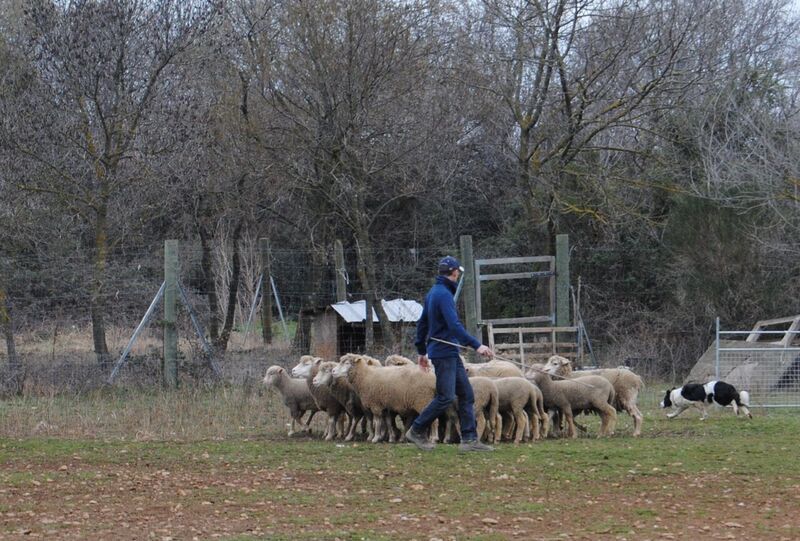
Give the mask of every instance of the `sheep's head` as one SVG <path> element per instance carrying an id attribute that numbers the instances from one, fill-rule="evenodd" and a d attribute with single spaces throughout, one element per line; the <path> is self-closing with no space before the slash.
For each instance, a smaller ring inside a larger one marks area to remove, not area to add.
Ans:
<path id="1" fill-rule="evenodd" d="M 474 366 L 465 366 L 465 370 L 468 377 L 472 377 L 477 376 L 478 372 Z"/>
<path id="2" fill-rule="evenodd" d="M 385 360 L 385 366 L 406 366 L 415 364 L 409 359 L 405 357 L 400 355 L 395 354 L 388 356 Z"/>
<path id="3" fill-rule="evenodd" d="M 360 356 L 365 361 L 368 366 L 383 366 L 381 362 L 377 359 L 370 356 L 364 355 Z"/>
<path id="4" fill-rule="evenodd" d="M 268 368 L 264 378 L 263 383 L 267 385 L 275 385 L 278 380 L 282 377 L 286 376 L 286 370 L 282 367 L 275 365 Z"/>
<path id="5" fill-rule="evenodd" d="M 292 376 L 296 378 L 304 378 L 308 376 L 311 372 L 312 367 L 317 363 L 322 361 L 322 359 L 316 358 L 310 355 L 301 356 L 297 364 L 292 369 Z"/>
<path id="6" fill-rule="evenodd" d="M 333 380 L 333 371 L 338 365 L 338 363 L 332 362 L 322 362 L 317 373 L 312 380 L 312 384 L 317 387 L 330 385 Z"/>
<path id="7" fill-rule="evenodd" d="M 332 376 L 336 378 L 340 378 L 347 377 L 349 371 L 356 356 L 351 354 L 343 356 L 338 365 L 333 368 L 332 372 Z"/>
<path id="8" fill-rule="evenodd" d="M 358 357 L 358 354 L 352 353 L 347 353 L 343 355 L 339 358 L 340 363 Z"/>
<path id="9" fill-rule="evenodd" d="M 544 366 L 544 371 L 545 371 L 552 375 L 559 375 L 564 376 L 569 375 L 572 371 L 571 362 L 570 360 L 558 355 L 552 355 Z"/>

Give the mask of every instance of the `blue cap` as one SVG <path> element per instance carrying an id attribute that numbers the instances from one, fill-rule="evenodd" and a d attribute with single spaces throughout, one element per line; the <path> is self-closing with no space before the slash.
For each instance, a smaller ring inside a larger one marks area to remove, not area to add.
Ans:
<path id="1" fill-rule="evenodd" d="M 438 270 L 440 274 L 449 274 L 456 269 L 461 270 L 459 271 L 464 272 L 464 268 L 460 264 L 460 262 L 454 257 L 450 256 L 446 256 L 440 260 L 438 266 Z"/>

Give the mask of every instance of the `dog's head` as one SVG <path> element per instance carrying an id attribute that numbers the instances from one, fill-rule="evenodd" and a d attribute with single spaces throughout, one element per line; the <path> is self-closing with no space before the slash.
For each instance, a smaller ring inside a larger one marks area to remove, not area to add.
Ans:
<path id="1" fill-rule="evenodd" d="M 665 394 L 664 399 L 661 401 L 660 406 L 662 408 L 668 408 L 672 406 L 673 404 L 671 398 L 671 396 L 672 392 L 677 388 L 672 388 L 668 390 L 667 390 Z"/>

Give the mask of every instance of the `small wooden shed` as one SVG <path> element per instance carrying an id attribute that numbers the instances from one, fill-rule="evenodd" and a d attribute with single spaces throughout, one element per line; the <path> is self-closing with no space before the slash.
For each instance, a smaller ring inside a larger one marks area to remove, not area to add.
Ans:
<path id="1" fill-rule="evenodd" d="M 308 341 L 310 354 L 329 360 L 334 360 L 346 353 L 371 353 L 365 351 L 366 321 L 366 301 L 351 302 L 344 301 L 321 307 L 306 315 L 311 317 Z M 393 331 L 400 336 L 409 329 L 414 327 L 422 312 L 422 305 L 414 300 L 395 299 L 381 301 Z M 379 350 L 383 347 L 384 339 L 377 314 L 373 308 L 372 321 L 375 350 Z"/>

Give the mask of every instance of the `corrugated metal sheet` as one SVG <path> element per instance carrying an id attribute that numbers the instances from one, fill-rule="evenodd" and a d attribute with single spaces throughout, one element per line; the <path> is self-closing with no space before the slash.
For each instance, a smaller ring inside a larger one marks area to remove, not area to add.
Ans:
<path id="1" fill-rule="evenodd" d="M 422 305 L 414 300 L 395 299 L 393 300 L 381 300 L 382 304 L 390 322 L 416 322 L 419 318 L 423 309 Z M 361 322 L 365 321 L 366 309 L 366 301 L 363 300 L 352 303 L 344 301 L 330 305 L 346 322 L 351 323 Z M 373 308 L 373 322 L 379 321 L 375 311 Z"/>

